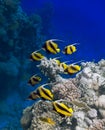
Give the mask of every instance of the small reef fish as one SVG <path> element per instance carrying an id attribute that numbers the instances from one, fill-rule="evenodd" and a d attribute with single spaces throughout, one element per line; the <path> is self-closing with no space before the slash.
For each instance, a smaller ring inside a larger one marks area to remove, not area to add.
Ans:
<path id="1" fill-rule="evenodd" d="M 80 108 L 84 108 L 84 109 L 86 112 L 92 109 L 85 103 L 85 102 L 77 100 L 74 100 L 70 102 L 73 103 L 71 104 L 78 106 Z"/>
<path id="2" fill-rule="evenodd" d="M 37 76 L 38 75 L 34 75 L 29 79 L 28 84 L 31 84 L 29 85 L 33 86 L 37 84 L 41 81 L 41 77 Z"/>
<path id="3" fill-rule="evenodd" d="M 80 62 L 85 61 L 83 60 L 76 62 L 69 65 L 68 66 L 66 70 L 64 71 L 71 75 L 76 73 L 80 71 L 81 70 L 81 66 L 77 65 L 74 65 Z"/>
<path id="4" fill-rule="evenodd" d="M 66 63 L 70 61 L 66 61 L 61 63 L 60 62 L 60 67 L 62 67 L 64 71 L 65 73 L 65 71 L 68 67 L 68 65 Z"/>
<path id="5" fill-rule="evenodd" d="M 51 40 L 47 40 L 42 48 L 44 50 L 45 50 L 50 53 L 56 54 L 60 52 L 60 48 L 58 48 L 58 44 L 53 41 L 61 41 L 63 40 L 55 39 L 49 39 Z"/>
<path id="6" fill-rule="evenodd" d="M 60 61 L 60 60 L 55 59 L 55 61 L 57 64 L 59 66 L 61 62 Z"/>
<path id="7" fill-rule="evenodd" d="M 68 107 L 68 106 L 63 103 L 61 103 L 58 101 L 53 101 L 55 102 L 51 102 L 53 103 L 53 107 L 55 111 L 61 115 L 66 116 L 72 116 L 73 114 L 73 109 Z"/>
<path id="8" fill-rule="evenodd" d="M 33 61 L 39 61 L 43 59 L 44 57 L 42 54 L 38 52 L 39 50 L 32 52 L 30 56 L 30 59 Z M 41 50 L 41 49 L 40 48 L 40 50 Z"/>
<path id="9" fill-rule="evenodd" d="M 62 52 L 65 54 L 71 54 L 75 52 L 77 51 L 75 50 L 77 50 L 75 45 L 79 44 L 80 43 L 76 43 L 66 46 Z"/>
<path id="10" fill-rule="evenodd" d="M 76 73 L 80 71 L 81 70 L 81 66 L 77 65 L 69 65 L 65 71 L 66 72 L 71 75 Z"/>
<path id="11" fill-rule="evenodd" d="M 57 57 L 55 58 L 52 59 L 57 63 L 58 67 L 59 66 L 61 62 L 61 61 L 57 59 L 62 57 Z"/>
<path id="12" fill-rule="evenodd" d="M 54 96 L 53 93 L 48 89 L 43 87 L 48 84 L 45 84 L 39 87 L 34 91 L 30 94 L 28 98 L 33 100 L 38 99 L 36 98 L 40 98 L 44 100 L 53 100 Z M 31 98 L 31 97 L 32 97 L 33 98 Z"/>
<path id="13" fill-rule="evenodd" d="M 47 123 L 52 124 L 50 125 L 55 125 L 55 123 L 51 118 L 47 117 L 39 117 L 40 120 Z"/>
<path id="14" fill-rule="evenodd" d="M 53 93 L 48 89 L 43 87 L 46 85 L 44 85 L 39 87 L 38 86 L 37 92 L 40 97 L 45 100 L 53 100 L 54 96 Z"/>

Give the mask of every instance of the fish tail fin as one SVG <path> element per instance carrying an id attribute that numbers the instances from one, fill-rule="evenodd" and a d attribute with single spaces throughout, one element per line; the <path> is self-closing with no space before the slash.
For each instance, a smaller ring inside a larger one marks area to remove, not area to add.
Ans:
<path id="1" fill-rule="evenodd" d="M 73 112 L 73 110 L 70 106 L 69 110 L 72 112 Z"/>
<path id="2" fill-rule="evenodd" d="M 56 50 L 58 51 L 56 52 L 60 52 L 60 49 L 58 47 Z"/>

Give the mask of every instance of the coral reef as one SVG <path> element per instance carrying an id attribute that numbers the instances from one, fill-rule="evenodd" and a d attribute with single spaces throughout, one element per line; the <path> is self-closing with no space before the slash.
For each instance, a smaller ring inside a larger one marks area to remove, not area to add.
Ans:
<path id="1" fill-rule="evenodd" d="M 18 112 L 15 112 L 15 114 L 14 114 L 14 110 L 11 109 L 13 108 L 18 110 L 15 111 L 19 111 L 21 112 L 23 108 L 21 105 L 24 101 L 24 95 L 27 94 L 28 88 L 23 94 L 23 90 L 26 86 L 26 81 L 28 76 L 29 79 L 29 75 L 28 70 L 33 67 L 32 66 L 30 62 L 28 61 L 29 55 L 32 51 L 36 49 L 36 50 L 39 49 L 45 39 L 45 35 L 42 34 L 43 23 L 42 22 L 43 20 L 41 16 L 37 14 L 32 14 L 34 15 L 29 16 L 23 11 L 20 4 L 21 0 L 0 0 L 0 76 L 1 74 L 0 81 L 0 93 L 1 91 L 0 97 L 1 101 L 0 106 L 0 114 L 2 115 L 0 119 L 0 129 L 12 129 L 16 129 L 20 130 L 21 129 L 19 121 L 20 115 L 20 113 L 17 117 Z M 9 97 L 10 96 L 13 101 L 16 101 L 10 107 L 6 102 L 4 106 L 4 103 Z M 21 98 L 18 98 L 19 103 L 18 101 L 17 104 L 20 105 L 16 108 L 16 103 L 17 99 L 14 95 L 15 91 Z M 4 118 L 3 119 L 3 115 L 7 120 L 6 122 Z M 5 112 L 2 112 L 4 108 Z M 9 110 L 7 112 L 6 108 L 7 109 Z"/>
<path id="2" fill-rule="evenodd" d="M 32 48 L 39 48 L 45 36 L 41 35 L 41 26 L 42 28 L 41 17 L 38 15 L 34 15 L 34 17 L 30 16 L 30 17 L 25 14 L 22 9 L 20 5 L 20 0 L 15 0 L 17 1 L 11 0 L 3 0 L 5 1 L 0 1 L 0 21 L 0 42 L 1 47 L 0 50 L 1 54 L 0 56 L 2 60 L 6 60 L 6 59 L 10 58 L 10 54 L 13 53 L 13 55 L 19 58 L 19 60 L 21 60 L 26 57 L 27 57 L 29 53 L 27 52 L 32 51 Z M 3 54 L 5 54 L 3 53 L 8 54 L 6 58 Z"/>
<path id="3" fill-rule="evenodd" d="M 60 76 L 60 73 L 62 73 L 61 68 L 56 67 L 56 63 L 51 59 L 43 59 L 38 67 L 40 68 L 43 73 L 49 77 L 49 82 L 54 82 L 54 84 L 50 86 L 55 98 L 55 100 L 60 100 L 65 103 L 69 106 L 73 108 L 74 112 L 72 117 L 69 117 L 63 116 L 54 111 L 53 108 L 52 102 L 46 101 L 39 101 L 24 110 L 23 115 L 21 119 L 21 123 L 24 130 L 36 130 L 38 129 L 53 130 L 57 129 L 64 130 L 105 130 L 105 92 L 103 92 L 105 89 L 105 60 L 103 59 L 97 63 L 91 62 L 81 63 L 82 71 L 77 74 L 75 78 L 73 78 L 65 79 Z M 52 119 L 55 123 L 55 125 L 52 125 L 44 122 L 40 120 L 40 117 L 48 117 Z"/>
<path id="4" fill-rule="evenodd" d="M 52 91 L 54 95 L 54 99 L 57 100 L 63 99 L 68 101 L 72 101 L 79 98 L 80 96 L 81 98 L 81 92 L 80 91 L 75 84 L 74 84 L 72 79 L 64 79 L 66 80 L 61 83 L 58 83 L 53 86 L 52 87 Z"/>
<path id="5" fill-rule="evenodd" d="M 32 66 L 25 62 L 27 62 L 27 57 L 28 57 L 30 52 L 32 52 L 32 49 L 36 48 L 37 49 L 41 46 L 42 42 L 45 38 L 46 37 L 41 34 L 42 23 L 42 19 L 39 15 L 35 14 L 33 16 L 29 16 L 24 12 L 23 11 L 20 5 L 20 0 L 0 0 L 0 73 L 2 76 L 0 79 L 0 84 L 2 84 L 0 87 L 0 91 L 4 93 L 4 91 L 6 96 L 1 94 L 0 98 L 4 100 L 8 95 L 11 90 L 15 90 L 13 88 L 13 86 L 15 86 L 14 88 L 19 85 L 20 81 L 28 69 Z"/>
<path id="6" fill-rule="evenodd" d="M 70 126 L 69 126 L 71 123 L 69 118 L 65 118 L 61 116 L 54 111 L 52 106 L 51 103 L 52 102 L 47 102 L 39 101 L 39 102 L 35 104 L 31 107 L 25 108 L 27 109 L 23 111 L 24 114 L 22 118 L 21 119 L 21 123 L 24 130 L 28 130 L 26 129 L 33 130 L 39 130 L 37 129 L 44 130 L 48 130 L 61 129 L 59 130 L 67 129 L 65 130 L 69 129 Z M 39 119 L 41 118 L 39 117 L 48 117 L 52 119 L 55 123 L 55 125 L 47 124 L 49 123 L 45 123 Z"/>
<path id="7" fill-rule="evenodd" d="M 51 59 L 49 60 L 45 57 L 46 58 L 42 59 L 40 64 L 38 65 L 37 66 L 45 76 L 47 76 L 50 82 L 61 82 L 63 80 L 61 76 L 59 74 L 63 73 L 63 68 L 59 67 L 56 63 L 55 60 Z"/>

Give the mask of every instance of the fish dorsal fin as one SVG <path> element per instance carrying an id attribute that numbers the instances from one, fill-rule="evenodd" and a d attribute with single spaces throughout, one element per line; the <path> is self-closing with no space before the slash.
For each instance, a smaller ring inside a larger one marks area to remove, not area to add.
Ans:
<path id="1" fill-rule="evenodd" d="M 34 76 L 37 76 L 40 74 L 38 73 L 36 74 L 32 75 Z M 39 77 L 40 77 L 41 76 L 39 76 Z"/>
<path id="2" fill-rule="evenodd" d="M 79 45 L 81 43 L 74 43 L 70 45 L 67 46 L 69 46 Z"/>
<path id="3" fill-rule="evenodd" d="M 33 52 L 36 53 L 41 50 L 42 50 L 42 48 Z"/>
<path id="4" fill-rule="evenodd" d="M 70 106 L 69 109 L 72 113 L 73 111 L 73 110 Z"/>
<path id="5" fill-rule="evenodd" d="M 80 63 L 86 60 L 82 60 L 75 62 L 70 64 L 70 65 L 74 65 L 78 63 Z"/>
<path id="6" fill-rule="evenodd" d="M 39 87 L 43 87 L 49 84 L 47 83 L 42 85 Z"/>
<path id="7" fill-rule="evenodd" d="M 60 64 L 65 63 L 65 64 L 71 61 L 66 61 L 64 62 L 63 62 Z"/>
<path id="8" fill-rule="evenodd" d="M 60 56 L 61 57 L 56 57 L 52 59 L 54 60 L 56 60 L 62 57 Z"/>
<path id="9" fill-rule="evenodd" d="M 51 39 L 48 41 L 55 42 L 53 41 L 58 41 L 65 42 L 65 41 L 58 39 Z"/>
<path id="10" fill-rule="evenodd" d="M 32 76 L 37 76 L 39 74 L 35 74 Z"/>
<path id="11" fill-rule="evenodd" d="M 53 85 L 55 83 L 47 83 L 42 85 L 39 87 L 43 87 L 47 85 Z"/>

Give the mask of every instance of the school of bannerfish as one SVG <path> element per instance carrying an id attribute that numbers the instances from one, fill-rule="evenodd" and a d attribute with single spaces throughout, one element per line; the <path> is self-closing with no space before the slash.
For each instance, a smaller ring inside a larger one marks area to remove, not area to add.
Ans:
<path id="1" fill-rule="evenodd" d="M 36 84 L 41 84 L 33 91 L 26 98 L 29 103 L 30 101 L 31 100 L 36 102 L 33 105 L 28 107 L 23 111 L 23 115 L 21 119 L 21 123 L 24 130 L 38 130 L 36 129 L 45 130 L 64 130 L 62 129 L 69 130 L 105 130 L 105 74 L 105 60 L 101 60 L 101 61 L 97 63 L 91 62 L 82 62 L 83 60 L 73 63 L 69 64 L 69 61 L 64 61 L 64 57 L 62 62 L 61 62 L 59 54 L 70 55 L 75 52 L 76 52 L 78 43 L 71 44 L 66 46 L 63 51 L 58 47 L 59 43 L 56 41 L 64 42 L 64 41 L 56 39 L 51 39 L 53 40 L 47 40 L 42 48 L 36 51 L 35 51 L 30 55 L 30 59 L 36 63 L 38 63 L 37 67 L 39 68 L 41 73 L 48 77 L 46 82 L 42 84 L 40 83 L 44 81 L 42 77 L 39 73 L 34 75 L 29 78 L 28 83 L 31 86 L 36 87 Z M 71 77 L 71 75 L 75 74 L 75 73 L 79 72 L 74 78 Z M 43 53 L 50 54 L 46 58 Z M 67 75 L 66 78 L 62 78 L 62 74 Z M 55 58 L 53 54 L 56 54 L 58 53 L 58 54 Z M 81 62 L 81 65 L 77 64 Z M 78 72 L 81 70 L 82 67 L 82 71 Z"/>
<path id="2" fill-rule="evenodd" d="M 35 99 L 47 100 L 51 101 L 53 106 L 54 110 L 61 115 L 66 116 L 72 116 L 73 114 L 73 109 L 70 107 L 69 107 L 65 104 L 60 101 L 62 100 L 54 100 L 54 95 L 51 91 L 50 89 L 44 87 L 47 85 L 49 85 L 49 83 L 45 83 L 47 84 L 44 84 L 40 86 L 32 92 L 30 94 L 27 99 L 30 100 L 37 100 Z M 32 52 L 30 56 L 30 60 L 35 61 L 40 61 L 44 58 L 44 54 L 43 56 L 39 51 L 43 50 L 49 53 L 56 54 L 60 52 L 60 48 L 59 48 L 57 43 L 55 41 L 65 42 L 63 40 L 55 39 L 50 39 L 52 40 L 47 40 L 42 48 L 36 51 Z M 76 73 L 81 70 L 81 66 L 80 66 L 76 64 L 82 61 L 80 61 L 76 62 L 69 65 L 67 65 L 68 60 L 67 62 L 62 62 L 59 60 L 57 59 L 60 57 L 55 57 L 57 58 L 53 58 L 53 59 L 56 63 L 58 66 L 63 68 L 64 74 L 68 74 L 71 75 Z M 73 43 L 75 44 L 71 44 L 67 46 L 66 45 L 63 51 L 61 52 L 66 55 L 70 55 L 75 52 L 76 52 L 76 45 L 79 43 Z M 40 77 L 36 74 L 31 77 L 30 78 L 28 82 L 29 85 L 33 86 L 37 84 L 42 80 L 41 77 Z M 45 122 L 47 122 L 47 118 L 46 120 Z M 51 123 L 53 122 L 49 122 L 47 123 Z M 44 119 L 42 120 L 44 121 Z"/>

